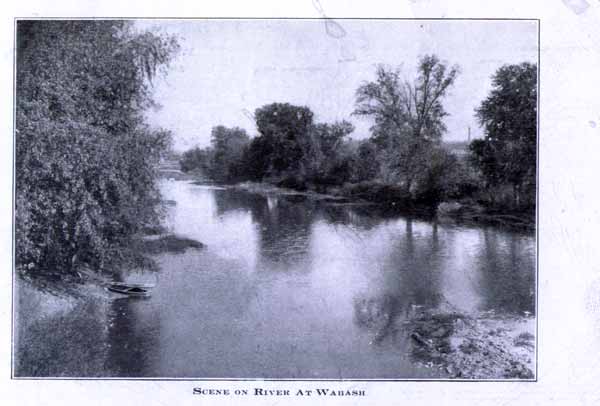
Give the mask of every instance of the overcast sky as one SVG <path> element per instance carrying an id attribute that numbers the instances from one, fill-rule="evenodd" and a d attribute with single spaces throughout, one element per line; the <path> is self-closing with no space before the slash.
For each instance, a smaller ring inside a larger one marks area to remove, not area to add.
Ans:
<path id="1" fill-rule="evenodd" d="M 210 129 L 215 125 L 238 126 L 246 129 L 251 136 L 257 133 L 251 116 L 256 108 L 272 102 L 285 102 L 307 106 L 314 112 L 316 122 L 328 122 L 345 119 L 351 121 L 356 127 L 353 138 L 369 137 L 370 119 L 351 116 L 354 106 L 356 89 L 362 82 L 374 79 L 375 65 L 401 66 L 406 78 L 413 79 L 418 58 L 432 52 L 451 65 L 458 64 L 461 72 L 444 103 L 450 116 L 445 119 L 448 131 L 443 138 L 447 141 L 466 140 L 469 125 L 474 137 L 483 134 L 474 117 L 474 110 L 487 95 L 491 85 L 490 77 L 504 63 L 537 62 L 537 23 L 529 21 L 457 21 L 341 20 L 328 24 L 321 20 L 181 20 L 177 21 L 144 21 L 137 24 L 142 27 L 154 27 L 179 36 L 182 50 L 166 77 L 155 82 L 155 98 L 163 107 L 150 115 L 150 123 L 172 130 L 175 140 L 175 149 L 179 151 L 210 144 Z"/>

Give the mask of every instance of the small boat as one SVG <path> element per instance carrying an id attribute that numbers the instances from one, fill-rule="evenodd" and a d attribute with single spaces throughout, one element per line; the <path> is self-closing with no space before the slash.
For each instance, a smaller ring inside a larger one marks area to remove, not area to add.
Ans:
<path id="1" fill-rule="evenodd" d="M 144 287 L 128 285 L 123 283 L 115 283 L 117 284 L 112 284 L 107 287 L 108 290 L 114 292 L 130 296 L 131 297 L 147 297 L 151 295 L 148 288 Z"/>
<path id="2" fill-rule="evenodd" d="M 155 284 L 151 283 L 142 283 L 122 282 L 108 282 L 106 283 L 110 286 L 117 287 L 129 287 L 134 288 L 150 289 L 155 287 Z"/>

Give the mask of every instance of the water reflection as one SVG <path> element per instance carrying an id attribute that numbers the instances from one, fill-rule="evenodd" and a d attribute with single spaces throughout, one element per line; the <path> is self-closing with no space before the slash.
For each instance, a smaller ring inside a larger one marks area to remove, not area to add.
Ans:
<path id="1" fill-rule="evenodd" d="M 231 210 L 237 210 L 243 207 L 249 209 L 252 216 L 252 221 L 257 224 L 258 238 L 258 248 L 262 260 L 278 264 L 277 269 L 287 269 L 287 266 L 301 260 L 303 255 L 307 254 L 308 242 L 314 205 L 300 196 L 301 204 L 296 196 L 264 196 L 237 190 L 220 190 L 215 192 L 215 202 L 219 213 L 226 213 Z M 268 269 L 269 265 L 259 265 L 260 269 Z"/>
<path id="2" fill-rule="evenodd" d="M 354 301 L 355 319 L 359 326 L 372 331 L 374 335 L 374 342 L 379 343 L 389 336 L 395 336 L 395 319 L 400 318 L 406 319 L 418 309 L 425 308 L 436 308 L 445 300 L 440 281 L 443 248 L 439 240 L 437 224 L 433 224 L 428 234 L 414 232 L 414 221 L 410 218 L 406 218 L 402 233 L 398 227 L 393 227 L 399 231 L 390 236 L 390 246 L 381 271 L 383 275 L 381 283 L 370 296 L 356 297 Z"/>
<path id="3" fill-rule="evenodd" d="M 489 229 L 482 230 L 483 238 L 483 247 L 478 254 L 478 265 L 480 269 L 481 279 L 480 290 L 483 294 L 484 301 L 482 309 L 513 313 L 525 312 L 534 313 L 535 309 L 535 272 L 522 272 L 525 270 L 534 268 L 534 250 L 530 240 L 517 234 L 501 235 Z"/>
<path id="4" fill-rule="evenodd" d="M 30 290 L 26 297 L 19 291 L 18 318 L 16 340 L 15 375 L 27 377 L 92 377 L 107 376 L 111 373 L 106 367 L 105 362 L 108 346 L 106 323 L 106 303 L 95 300 L 67 305 L 65 309 L 44 314 L 56 299 L 53 295 L 43 294 L 42 300 L 38 301 L 40 294 Z M 36 309 L 30 309 L 31 303 L 36 303 Z"/>
<path id="5" fill-rule="evenodd" d="M 122 377 L 151 376 L 157 368 L 153 365 L 153 353 L 152 348 L 157 348 L 160 335 L 160 324 L 159 311 L 148 311 L 147 307 L 151 305 L 147 299 L 118 298 L 111 302 L 108 314 L 108 335 L 107 340 L 110 344 L 107 352 L 106 363 L 106 369 L 114 376 Z"/>
<path id="6" fill-rule="evenodd" d="M 158 257 L 160 269 L 151 299 L 89 302 L 85 310 L 76 307 L 62 314 L 60 318 L 27 328 L 19 352 L 23 365 L 41 365 L 35 373 L 60 376 L 75 371 L 88 376 L 128 376 L 238 378 L 427 378 L 432 373 L 417 366 L 407 357 L 408 346 L 401 322 L 420 309 L 445 307 L 467 313 L 489 310 L 510 315 L 535 311 L 535 249 L 533 237 L 485 227 L 454 227 L 408 216 L 381 216 L 367 207 L 324 203 L 302 196 L 270 195 L 166 181 L 162 190 L 166 198 L 176 201 L 167 218 L 173 232 L 207 243 L 207 249 L 177 255 L 165 254 Z M 72 349 L 87 367 L 78 369 L 74 360 L 62 370 L 56 362 L 51 369 L 43 364 L 55 353 L 70 359 L 61 348 Z M 56 340 L 46 338 L 57 319 L 64 333 Z M 29 355 L 22 348 L 38 348 L 37 356 Z"/>

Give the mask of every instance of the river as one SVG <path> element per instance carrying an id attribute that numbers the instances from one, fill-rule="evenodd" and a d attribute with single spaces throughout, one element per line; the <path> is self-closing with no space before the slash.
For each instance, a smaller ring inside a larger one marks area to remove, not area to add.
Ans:
<path id="1" fill-rule="evenodd" d="M 17 308 L 20 348 L 35 348 L 27 354 L 17 352 L 17 375 L 224 378 L 390 379 L 435 377 L 437 373 L 410 360 L 407 336 L 376 321 L 407 318 L 415 309 L 444 307 L 467 314 L 489 311 L 510 316 L 535 313 L 535 238 L 531 235 L 483 226 L 459 226 L 403 216 L 380 216 L 367 206 L 325 203 L 300 195 L 254 193 L 238 189 L 163 180 L 160 187 L 165 198 L 176 202 L 168 208 L 167 225 L 172 232 L 201 241 L 207 248 L 157 256 L 160 271 L 149 279 L 158 281 L 151 298 L 142 300 L 97 298 L 71 304 L 59 311 L 50 311 L 27 323 L 26 313 L 45 304 L 22 304 Z M 142 279 L 148 275 L 128 275 Z"/>

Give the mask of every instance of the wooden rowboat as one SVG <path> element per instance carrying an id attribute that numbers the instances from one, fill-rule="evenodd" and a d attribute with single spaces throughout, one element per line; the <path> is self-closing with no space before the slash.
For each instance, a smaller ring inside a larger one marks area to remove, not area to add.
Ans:
<path id="1" fill-rule="evenodd" d="M 149 288 L 146 287 L 134 286 L 122 283 L 115 283 L 117 284 L 112 284 L 107 287 L 108 290 L 113 292 L 122 294 L 127 295 L 131 297 L 146 297 L 150 296 Z"/>
<path id="2" fill-rule="evenodd" d="M 109 286 L 118 287 L 130 287 L 134 288 L 135 287 L 145 289 L 150 289 L 155 287 L 155 284 L 149 283 L 141 283 L 121 282 L 107 282 L 108 287 Z"/>

